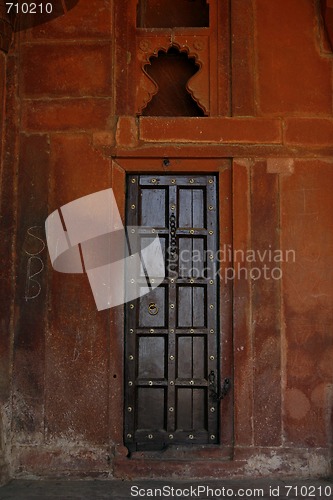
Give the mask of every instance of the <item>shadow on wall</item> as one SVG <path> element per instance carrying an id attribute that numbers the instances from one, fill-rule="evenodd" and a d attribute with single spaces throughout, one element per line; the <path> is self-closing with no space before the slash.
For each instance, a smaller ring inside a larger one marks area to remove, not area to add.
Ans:
<path id="1" fill-rule="evenodd" d="M 5 436 L 4 421 L 3 417 L 0 412 L 0 486 L 3 485 L 8 482 L 10 478 L 9 475 L 9 471 L 8 464 L 6 458 L 6 441 Z"/>
<path id="2" fill-rule="evenodd" d="M 329 44 L 331 50 L 333 50 L 333 3 L 329 0 L 320 0 L 322 16 L 328 44 Z"/>
<path id="3" fill-rule="evenodd" d="M 12 33 L 29 29 L 42 24 L 48 23 L 55 19 L 64 15 L 78 5 L 79 0 L 54 0 L 51 2 L 36 4 L 29 4 L 25 3 L 24 9 L 20 3 L 5 3 L 4 0 L 0 0 L 0 49 L 7 53 L 9 50 L 12 40 Z M 27 8 L 30 10 L 23 10 Z"/>

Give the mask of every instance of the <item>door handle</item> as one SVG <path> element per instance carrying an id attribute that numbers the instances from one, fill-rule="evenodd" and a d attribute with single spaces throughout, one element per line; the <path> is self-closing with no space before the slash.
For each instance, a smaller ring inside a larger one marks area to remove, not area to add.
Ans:
<path id="1" fill-rule="evenodd" d="M 216 383 L 216 379 L 215 372 L 212 370 L 209 375 L 209 381 L 210 397 L 211 397 L 213 401 L 218 401 L 223 400 L 229 391 L 231 387 L 231 379 L 229 378 L 225 378 L 222 385 L 220 389 L 220 391 L 218 391 Z"/>
<path id="2" fill-rule="evenodd" d="M 153 302 L 148 305 L 148 310 L 149 314 L 155 316 L 153 315 L 157 315 L 159 310 L 157 305 Z"/>

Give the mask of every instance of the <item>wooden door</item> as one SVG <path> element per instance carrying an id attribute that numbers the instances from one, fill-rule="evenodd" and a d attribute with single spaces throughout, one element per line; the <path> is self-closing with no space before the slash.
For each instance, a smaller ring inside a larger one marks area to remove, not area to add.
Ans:
<path id="1" fill-rule="evenodd" d="M 154 235 L 159 235 L 165 258 L 165 278 L 162 284 L 137 300 L 127 303 L 125 307 L 125 418 L 124 437 L 125 445 L 131 450 L 157 450 L 169 445 L 215 444 L 219 443 L 219 414 L 216 394 L 219 368 L 218 337 L 218 267 L 215 259 L 218 242 L 218 219 L 217 178 L 213 175 L 129 175 L 127 185 L 127 226 L 136 226 L 143 248 Z M 146 277 L 143 272 L 141 287 L 147 287 Z"/>

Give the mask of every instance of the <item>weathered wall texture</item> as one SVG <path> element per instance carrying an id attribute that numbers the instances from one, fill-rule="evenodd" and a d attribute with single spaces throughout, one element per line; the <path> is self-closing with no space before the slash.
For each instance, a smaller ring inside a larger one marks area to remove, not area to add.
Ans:
<path id="1" fill-rule="evenodd" d="M 11 27 L 5 14 L 4 6 L 0 4 L 0 25 L 1 29 L 0 44 L 0 187 L 1 191 L 0 202 L 0 223 L 1 257 L 0 262 L 1 290 L 0 317 L 1 317 L 0 348 L 0 466 L 0 483 L 9 479 L 10 431 L 10 374 L 11 352 L 11 316 L 10 312 L 13 304 L 13 282 L 12 267 L 13 263 L 11 246 L 15 232 L 14 223 L 13 180 L 13 175 L 11 167 L 6 160 L 6 150 L 5 141 L 6 125 L 10 124 L 11 116 L 6 117 L 6 110 L 7 104 L 10 100 L 10 78 L 7 71 L 11 64 L 12 58 L 7 58 L 6 53 L 10 45 L 11 33 Z"/>
<path id="2" fill-rule="evenodd" d="M 319 17 L 320 5 L 316 0 L 232 0 L 238 17 L 232 19 L 234 50 L 230 84 L 232 94 L 231 117 L 172 120 L 122 117 L 117 124 L 114 97 L 114 54 L 122 49 L 114 46 L 113 0 L 81 0 L 73 10 L 52 22 L 18 33 L 8 55 L 0 53 L 0 109 L 4 126 L 2 147 L 1 192 L 0 405 L 0 476 L 5 459 L 11 475 L 134 476 L 208 475 L 218 477 L 273 474 L 313 476 L 329 475 L 332 452 L 333 380 L 333 170 L 332 55 Z M 295 261 L 281 263 L 283 280 L 237 280 L 234 285 L 234 444 L 232 461 L 219 461 L 219 452 L 210 464 L 204 459 L 187 463 L 136 457 L 130 462 L 117 439 L 121 432 L 122 359 L 115 359 L 112 347 L 120 310 L 97 312 L 86 276 L 57 274 L 51 270 L 45 246 L 44 222 L 48 214 L 69 201 L 114 185 L 119 176 L 110 155 L 141 157 L 143 148 L 146 156 L 163 157 L 168 150 L 171 156 L 233 158 L 233 219 L 235 248 L 295 250 Z"/>

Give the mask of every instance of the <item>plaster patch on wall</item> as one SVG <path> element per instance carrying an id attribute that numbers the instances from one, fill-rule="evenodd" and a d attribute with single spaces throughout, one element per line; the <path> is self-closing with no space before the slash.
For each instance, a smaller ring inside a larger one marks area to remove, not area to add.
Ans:
<path id="1" fill-rule="evenodd" d="M 330 467 L 329 460 L 328 460 L 323 456 L 316 455 L 315 453 L 309 453 L 308 462 L 309 473 L 309 477 L 313 477 L 317 476 L 328 477 L 330 474 Z"/>
<path id="2" fill-rule="evenodd" d="M 16 443 L 31 443 L 42 442 L 43 438 L 43 434 L 39 424 L 39 419 L 34 410 L 33 401 L 35 400 L 24 397 L 24 395 L 18 391 L 16 391 L 12 400 L 13 407 L 12 409 L 13 413 L 12 418 L 13 433 L 12 440 Z"/>
<path id="3" fill-rule="evenodd" d="M 251 476 L 255 475 L 261 477 L 285 473 L 289 476 L 299 477 L 328 477 L 330 473 L 330 461 L 328 456 L 315 452 L 316 451 L 306 452 L 300 456 L 295 456 L 295 450 L 290 450 L 290 453 L 281 454 L 278 452 L 271 452 L 270 456 L 265 453 L 255 455 L 248 459 L 247 463 L 244 469 L 245 474 Z"/>
<path id="4" fill-rule="evenodd" d="M 267 475 L 273 472 L 281 469 L 283 464 L 282 457 L 274 455 L 268 458 L 267 455 L 261 455 L 257 454 L 259 455 L 255 455 L 249 459 L 245 468 L 245 473 L 249 475 L 255 474 L 260 475 Z"/>
<path id="5" fill-rule="evenodd" d="M 331 386 L 325 383 L 320 383 L 322 384 L 319 384 L 312 390 L 311 395 L 311 401 L 316 407 L 321 408 L 325 408 L 326 406 L 326 400 L 328 399 L 328 395 Z"/>
<path id="6" fill-rule="evenodd" d="M 255 163 L 251 160 L 244 158 L 235 158 L 234 161 L 235 164 L 248 168 L 251 168 L 254 164 Z"/>
<path id="7" fill-rule="evenodd" d="M 286 410 L 289 416 L 293 419 L 297 420 L 305 418 L 311 407 L 310 403 L 308 399 L 304 393 L 298 389 L 288 389 L 286 392 L 286 396 L 285 400 Z"/>
<path id="8" fill-rule="evenodd" d="M 294 160 L 291 158 L 269 158 L 267 161 L 267 173 L 279 174 L 284 175 L 290 175 L 294 173 Z"/>

